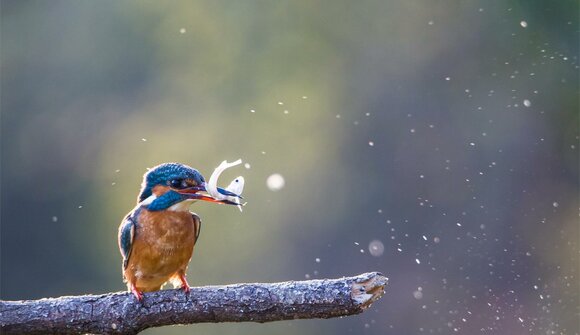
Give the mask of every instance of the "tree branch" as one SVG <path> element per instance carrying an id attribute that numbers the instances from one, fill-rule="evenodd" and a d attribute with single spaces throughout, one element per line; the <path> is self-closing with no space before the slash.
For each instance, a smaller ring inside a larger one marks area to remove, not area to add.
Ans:
<path id="1" fill-rule="evenodd" d="M 23 301 L 0 301 L 0 334 L 77 334 L 81 333 L 134 334 L 147 328 L 167 325 L 212 322 L 265 322 L 294 319 L 330 318 L 361 313 L 383 295 L 388 279 L 379 273 L 373 272 L 345 278 L 272 283 L 268 284 L 258 283 L 217 286 L 194 287 L 188 295 L 181 290 L 166 290 L 144 294 L 144 301 L 140 304 L 132 294 L 119 292 L 101 295 L 74 296 Z"/>

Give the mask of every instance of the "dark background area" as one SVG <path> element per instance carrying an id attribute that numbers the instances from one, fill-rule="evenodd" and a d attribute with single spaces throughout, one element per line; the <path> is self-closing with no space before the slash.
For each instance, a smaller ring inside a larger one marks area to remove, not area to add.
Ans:
<path id="1" fill-rule="evenodd" d="M 203 230 L 187 275 L 192 285 L 334 277 L 381 270 L 391 280 L 385 296 L 363 315 L 341 319 L 252 324 L 195 325 L 147 330 L 145 334 L 450 334 L 578 334 L 579 311 L 578 148 L 579 144 L 578 1 L 172 1 L 1 1 L 1 264 L 0 298 L 14 300 L 123 290 L 116 238 L 118 223 L 134 205 L 143 172 L 161 162 L 178 161 L 198 168 L 207 178 L 222 160 L 242 158 L 248 166 L 228 170 L 220 182 L 224 185 L 237 175 L 245 176 L 247 205 L 242 213 L 231 207 L 195 204 L 191 208 L 203 218 Z M 284 176 L 285 186 L 276 192 L 268 188 L 265 180 L 275 172 Z"/>

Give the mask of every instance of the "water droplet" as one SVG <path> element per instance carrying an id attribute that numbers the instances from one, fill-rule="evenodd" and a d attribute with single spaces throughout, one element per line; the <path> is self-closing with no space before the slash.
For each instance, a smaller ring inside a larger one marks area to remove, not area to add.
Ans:
<path id="1" fill-rule="evenodd" d="M 523 105 L 526 107 L 530 107 L 531 105 L 531 101 L 527 99 L 523 100 Z"/>
<path id="2" fill-rule="evenodd" d="M 434 243 L 439 243 L 440 242 L 440 238 L 438 237 L 434 237 L 433 239 Z"/>
<path id="3" fill-rule="evenodd" d="M 369 141 L 368 144 L 369 146 L 373 147 L 374 146 L 374 142 L 373 141 Z"/>
<path id="4" fill-rule="evenodd" d="M 280 102 L 279 100 L 278 105 L 283 105 L 284 104 L 281 100 Z"/>
<path id="5" fill-rule="evenodd" d="M 553 204 L 553 208 L 554 206 L 555 208 L 559 207 L 559 203 L 557 202 L 553 202 L 552 206 Z"/>
<path id="6" fill-rule="evenodd" d="M 257 112 L 253 109 L 250 110 L 251 113 L 254 113 Z"/>
<path id="7" fill-rule="evenodd" d="M 250 169 L 251 167 L 252 166 L 248 163 L 245 163 L 244 166 L 246 169 Z"/>
<path id="8" fill-rule="evenodd" d="M 179 32 L 182 34 L 186 33 L 186 29 L 185 28 L 181 28 Z"/>
<path id="9" fill-rule="evenodd" d="M 377 257 L 381 256 L 384 252 L 384 245 L 381 241 L 377 240 L 374 240 L 370 242 L 368 248 L 371 255 Z"/>
<path id="10" fill-rule="evenodd" d="M 144 142 L 145 142 L 148 140 L 145 138 L 140 139 Z"/>
<path id="11" fill-rule="evenodd" d="M 57 216 L 53 216 L 52 218 L 52 222 L 57 222 L 58 221 L 58 217 Z"/>
<path id="12" fill-rule="evenodd" d="M 445 79 L 446 81 L 450 81 L 452 79 L 450 77 L 446 77 Z"/>
<path id="13" fill-rule="evenodd" d="M 272 191 L 277 191 L 281 189 L 285 186 L 285 181 L 283 176 L 277 173 L 276 173 L 269 176 L 266 181 L 267 187 Z"/>
<path id="14" fill-rule="evenodd" d="M 522 20 L 520 23 L 520 25 L 521 27 L 526 28 L 528 26 L 527 22 Z"/>
<path id="15" fill-rule="evenodd" d="M 316 263 L 320 263 L 321 261 L 321 259 L 320 258 L 316 258 L 315 261 Z"/>
<path id="16" fill-rule="evenodd" d="M 416 257 L 415 261 L 417 264 L 421 264 L 420 260 L 417 258 Z"/>
<path id="17" fill-rule="evenodd" d="M 422 291 L 421 290 L 417 290 L 413 292 L 413 297 L 418 300 L 422 299 L 423 295 Z"/>

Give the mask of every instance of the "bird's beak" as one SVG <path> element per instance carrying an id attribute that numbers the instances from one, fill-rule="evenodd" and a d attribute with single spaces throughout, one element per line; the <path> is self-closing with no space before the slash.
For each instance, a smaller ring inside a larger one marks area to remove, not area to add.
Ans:
<path id="1" fill-rule="evenodd" d="M 199 200 L 217 203 L 221 204 L 238 205 L 240 204 L 226 199 L 220 200 L 206 194 L 199 194 L 199 192 L 207 192 L 206 190 L 205 183 L 197 186 L 194 186 L 176 191 L 180 194 L 184 196 L 188 199 Z M 241 198 L 241 196 L 235 194 L 222 188 L 218 188 L 218 192 L 224 195 L 230 196 L 237 197 Z"/>

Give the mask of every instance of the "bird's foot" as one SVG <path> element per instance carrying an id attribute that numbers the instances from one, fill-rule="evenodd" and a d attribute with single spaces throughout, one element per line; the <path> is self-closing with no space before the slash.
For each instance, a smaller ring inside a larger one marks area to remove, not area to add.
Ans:
<path id="1" fill-rule="evenodd" d="M 190 287 L 186 279 L 185 274 L 180 274 L 179 277 L 179 279 L 181 283 L 181 287 L 187 295 L 190 291 Z"/>
<path id="2" fill-rule="evenodd" d="M 138 290 L 137 289 L 134 285 L 131 285 L 130 289 L 132 293 L 137 299 L 140 302 L 142 302 L 143 298 L 143 293 Z"/>

